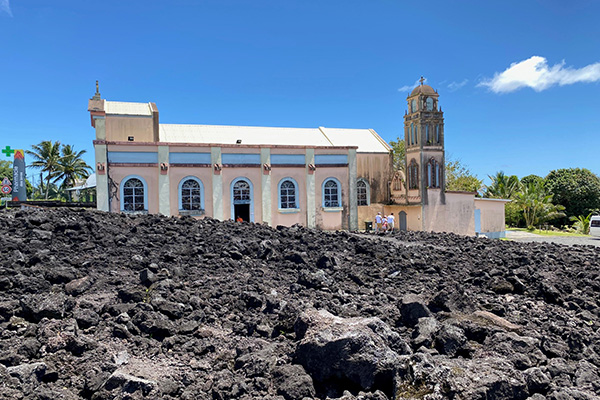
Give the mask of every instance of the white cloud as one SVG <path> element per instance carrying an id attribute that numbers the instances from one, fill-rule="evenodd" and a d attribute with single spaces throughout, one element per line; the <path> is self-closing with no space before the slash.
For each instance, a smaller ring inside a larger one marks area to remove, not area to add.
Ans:
<path id="1" fill-rule="evenodd" d="M 398 91 L 401 92 L 412 91 L 415 87 L 420 85 L 420 80 L 416 80 L 414 84 L 410 85 L 406 85 L 399 88 Z M 426 83 L 428 79 L 424 78 L 423 78 L 423 82 Z"/>
<path id="2" fill-rule="evenodd" d="M 447 85 L 447 86 L 451 92 L 458 90 L 467 84 L 469 80 L 467 79 L 462 80 L 464 81 L 458 82 L 454 81 Z"/>
<path id="3" fill-rule="evenodd" d="M 8 15 L 12 17 L 12 13 L 10 7 L 9 0 L 0 0 L 0 12 L 3 11 L 7 13 Z"/>
<path id="4" fill-rule="evenodd" d="M 508 93 L 525 87 L 529 87 L 538 92 L 542 91 L 556 85 L 562 86 L 582 82 L 596 82 L 600 81 L 600 62 L 594 63 L 578 69 L 570 67 L 565 67 L 564 59 L 561 63 L 549 67 L 546 58 L 538 56 L 534 56 L 526 60 L 511 64 L 509 68 L 500 73 L 495 73 L 493 78 L 481 81 L 478 86 L 488 87 L 492 92 L 499 93 Z"/>

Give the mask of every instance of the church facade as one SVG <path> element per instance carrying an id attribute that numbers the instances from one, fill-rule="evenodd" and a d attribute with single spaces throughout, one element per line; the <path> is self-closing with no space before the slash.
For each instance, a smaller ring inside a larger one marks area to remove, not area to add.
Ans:
<path id="1" fill-rule="evenodd" d="M 396 214 L 396 227 L 405 230 L 426 230 L 454 232 L 464 234 L 487 233 L 497 237 L 504 228 L 504 202 L 486 202 L 480 207 L 473 193 L 445 191 L 444 172 L 444 134 L 443 115 L 438 103 L 438 95 L 431 87 L 421 84 L 408 97 L 408 111 L 405 117 L 406 171 L 392 171 L 391 147 L 373 129 L 291 128 L 170 124 L 160 123 L 157 104 L 109 101 L 102 99 L 98 90 L 88 104 L 92 125 L 95 129 L 95 141 L 97 208 L 104 211 L 132 213 L 157 213 L 169 216 L 185 215 L 266 223 L 272 226 L 300 224 L 309 227 L 325 229 L 361 229 L 379 212 Z"/>

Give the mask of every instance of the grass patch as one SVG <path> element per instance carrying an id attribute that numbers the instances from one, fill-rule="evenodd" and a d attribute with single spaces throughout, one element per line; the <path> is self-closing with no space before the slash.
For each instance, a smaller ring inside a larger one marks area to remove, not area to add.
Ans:
<path id="1" fill-rule="evenodd" d="M 543 236 L 554 236 L 577 237 L 589 237 L 589 235 L 559 231 L 544 230 L 536 229 L 532 231 L 525 228 L 511 228 L 506 231 L 516 231 L 527 232 Z"/>

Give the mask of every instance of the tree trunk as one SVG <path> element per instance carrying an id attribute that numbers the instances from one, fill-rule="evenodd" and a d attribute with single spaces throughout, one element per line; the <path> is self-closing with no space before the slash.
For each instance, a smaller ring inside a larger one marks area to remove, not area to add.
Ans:
<path id="1" fill-rule="evenodd" d="M 45 195 L 45 199 L 48 200 L 49 192 L 50 178 L 50 174 L 48 173 L 46 189 Z"/>

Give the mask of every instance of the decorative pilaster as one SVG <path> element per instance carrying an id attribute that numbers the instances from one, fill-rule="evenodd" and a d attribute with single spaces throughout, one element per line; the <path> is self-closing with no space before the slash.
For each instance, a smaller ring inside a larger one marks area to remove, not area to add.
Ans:
<path id="1" fill-rule="evenodd" d="M 263 173 L 261 176 L 262 198 L 262 215 L 263 221 L 269 225 L 273 224 L 272 223 L 272 217 L 271 184 L 270 163 L 271 165 L 270 156 L 270 148 L 261 148 L 261 164 L 263 167 Z M 269 166 L 268 169 L 264 166 Z"/>
<path id="2" fill-rule="evenodd" d="M 314 171 L 310 171 L 310 166 L 315 166 L 315 160 L 314 149 L 306 148 L 306 185 L 307 207 L 307 228 L 316 228 L 316 191 L 315 176 Z"/>
<path id="3" fill-rule="evenodd" d="M 357 184 L 357 162 L 356 149 L 350 149 L 348 152 L 349 185 L 349 230 L 358 230 L 358 217 Z"/>
<path id="4" fill-rule="evenodd" d="M 212 185 L 213 216 L 213 218 L 220 220 L 224 220 L 223 207 L 223 183 L 222 176 L 220 173 L 220 169 L 222 165 L 221 151 L 221 147 L 211 147 L 211 162 L 213 166 Z"/>
<path id="5" fill-rule="evenodd" d="M 158 146 L 158 189 L 159 211 L 160 214 L 167 216 L 171 216 L 170 201 L 170 185 L 169 162 L 169 146 Z"/>
<path id="6" fill-rule="evenodd" d="M 103 144 L 94 145 L 96 165 L 96 196 L 97 208 L 98 210 L 107 212 L 110 210 L 109 205 L 108 171 L 107 152 L 107 145 Z M 98 127 L 98 121 L 96 121 L 97 125 Z"/>

